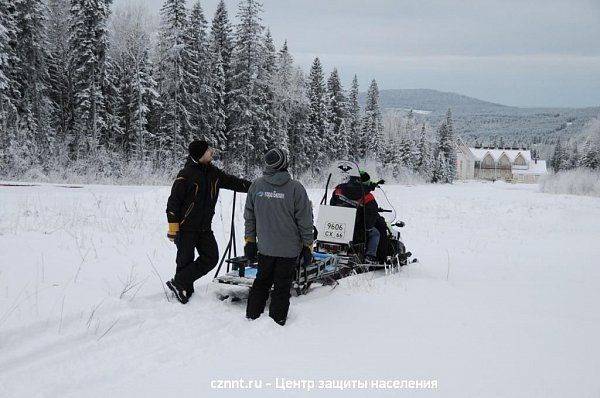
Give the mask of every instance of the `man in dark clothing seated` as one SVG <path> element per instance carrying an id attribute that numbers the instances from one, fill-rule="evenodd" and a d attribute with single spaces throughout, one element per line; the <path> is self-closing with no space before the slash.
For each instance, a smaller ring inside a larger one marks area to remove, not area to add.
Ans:
<path id="1" fill-rule="evenodd" d="M 366 235 L 366 262 L 375 264 L 378 263 L 377 256 L 377 250 L 380 238 L 380 232 L 376 227 L 376 223 L 379 218 L 378 210 L 379 206 L 376 201 L 374 196 L 371 192 L 386 181 L 371 182 L 369 174 L 361 170 L 360 177 L 350 177 L 349 181 L 338 185 L 335 189 L 330 201 L 330 205 L 356 208 L 357 212 L 354 235 L 354 241 L 365 241 L 365 233 Z"/>

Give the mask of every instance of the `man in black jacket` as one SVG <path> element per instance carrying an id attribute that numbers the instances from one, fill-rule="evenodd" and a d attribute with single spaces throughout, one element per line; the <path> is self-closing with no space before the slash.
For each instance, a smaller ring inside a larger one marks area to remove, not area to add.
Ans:
<path id="1" fill-rule="evenodd" d="M 218 247 L 211 228 L 212 221 L 220 188 L 246 193 L 252 182 L 225 173 L 212 164 L 214 149 L 207 141 L 193 141 L 189 146 L 189 156 L 184 168 L 179 172 L 173 185 L 166 209 L 169 226 L 168 238 L 176 243 L 177 249 L 176 265 L 177 265 L 175 277 L 166 283 L 168 287 L 182 304 L 186 304 L 194 291 L 192 283 L 212 270 L 218 262 Z M 198 258 L 194 259 L 195 255 L 194 250 L 198 251 Z"/>

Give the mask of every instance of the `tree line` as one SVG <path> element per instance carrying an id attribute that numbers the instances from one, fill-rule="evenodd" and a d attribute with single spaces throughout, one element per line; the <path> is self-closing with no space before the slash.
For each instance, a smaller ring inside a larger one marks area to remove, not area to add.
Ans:
<path id="1" fill-rule="evenodd" d="M 436 137 L 427 133 L 425 125 L 417 126 L 410 111 L 403 127 L 384 128 L 377 81 L 370 82 L 364 107 L 360 107 L 358 77 L 354 76 L 350 90 L 345 90 L 336 68 L 326 77 L 320 59 L 316 57 L 307 75 L 296 64 L 286 42 L 277 50 L 270 31 L 262 23 L 262 6 L 257 0 L 243 0 L 238 4 L 235 23 L 231 22 L 226 4 L 221 0 L 209 25 L 199 1 L 186 8 L 186 0 L 164 0 L 160 12 L 160 27 L 156 35 L 146 26 L 144 13 L 136 9 L 122 10 L 112 14 L 112 0 L 4 0 L 0 5 L 0 174 L 15 175 L 32 167 L 48 170 L 90 165 L 109 174 L 120 163 L 144 162 L 157 169 L 180 162 L 189 142 L 194 139 L 208 139 L 219 151 L 221 161 L 234 172 L 250 176 L 260 167 L 262 154 L 275 143 L 289 151 L 291 172 L 297 175 L 308 171 L 314 176 L 321 174 L 336 159 L 373 160 L 396 175 L 402 170 L 411 170 L 432 181 L 451 182 L 454 177 L 456 158 L 451 113 L 438 129 Z"/>
<path id="2" fill-rule="evenodd" d="M 550 162 L 552 167 L 555 172 L 570 170 L 578 168 L 586 168 L 592 170 L 600 170 L 600 118 L 593 118 L 586 126 L 583 132 L 583 137 L 576 137 L 570 140 L 563 140 L 559 138 L 556 143 Z"/>

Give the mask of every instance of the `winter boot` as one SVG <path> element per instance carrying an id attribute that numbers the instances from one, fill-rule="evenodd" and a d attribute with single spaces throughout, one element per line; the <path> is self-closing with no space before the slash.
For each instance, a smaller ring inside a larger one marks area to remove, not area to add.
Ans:
<path id="1" fill-rule="evenodd" d="M 167 287 L 171 290 L 177 299 L 180 303 L 185 304 L 187 303 L 189 299 L 188 292 L 179 285 L 176 283 L 174 279 L 170 279 L 172 280 L 166 282 Z"/>

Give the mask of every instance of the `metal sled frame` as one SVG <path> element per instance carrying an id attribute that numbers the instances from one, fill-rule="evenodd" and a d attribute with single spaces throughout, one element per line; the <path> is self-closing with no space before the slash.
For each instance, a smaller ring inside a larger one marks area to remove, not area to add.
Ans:
<path id="1" fill-rule="evenodd" d="M 385 274 L 396 273 L 407 259 L 402 260 L 402 254 L 398 253 L 381 264 L 365 264 L 362 260 L 363 243 L 351 245 L 335 244 L 317 241 L 316 243 L 317 249 L 313 255 L 313 261 L 309 266 L 298 265 L 292 287 L 297 295 L 307 294 L 313 283 L 336 286 L 339 279 L 352 275 L 379 270 L 384 270 Z M 245 256 L 225 259 L 229 270 L 226 274 L 215 277 L 214 282 L 248 288 L 252 287 L 257 271 L 257 263 L 251 263 Z"/>
<path id="2" fill-rule="evenodd" d="M 296 274 L 292 286 L 298 294 L 305 293 L 311 284 L 315 282 L 325 284 L 330 284 L 340 277 L 342 270 L 351 268 L 350 261 L 347 256 L 339 256 L 331 254 L 318 252 L 313 254 L 313 262 L 307 266 L 298 265 L 296 268 Z M 214 281 L 220 283 L 239 286 L 251 287 L 254 281 L 257 270 L 257 263 L 250 263 L 247 258 L 242 256 L 228 259 L 226 261 L 232 270 L 223 275 L 215 277 Z"/>

